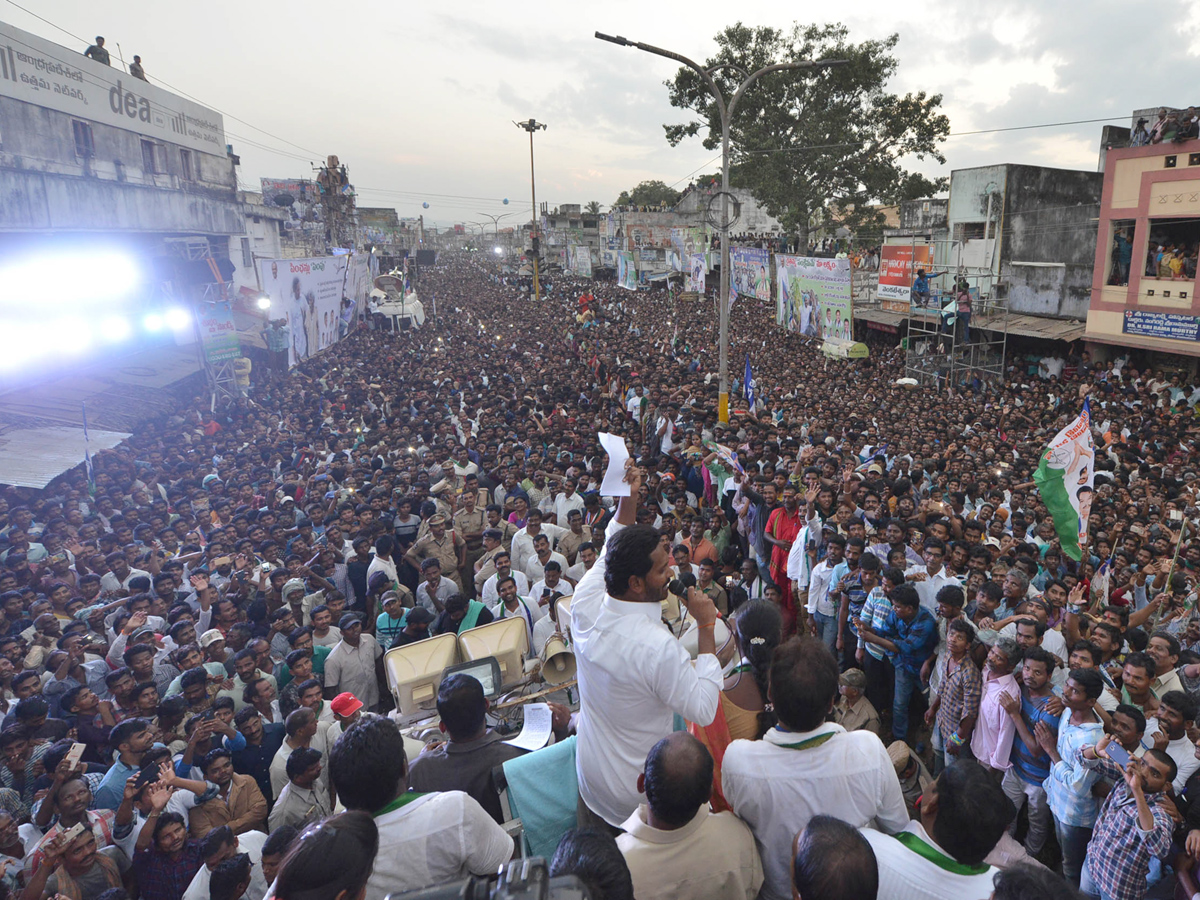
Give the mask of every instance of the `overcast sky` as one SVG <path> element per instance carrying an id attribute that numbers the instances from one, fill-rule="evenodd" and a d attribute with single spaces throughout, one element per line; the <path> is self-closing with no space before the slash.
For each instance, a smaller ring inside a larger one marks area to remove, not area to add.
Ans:
<path id="1" fill-rule="evenodd" d="M 812 13 L 818 6 L 765 2 L 523 2 L 396 3 L 383 0 L 319 3 L 308 0 L 211 0 L 201 5 L 125 0 L 120 3 L 89 0 L 20 1 L 81 38 L 103 33 L 116 62 L 118 42 L 126 60 L 139 53 L 151 81 L 175 88 L 226 114 L 227 138 L 241 157 L 240 179 L 253 190 L 261 177 L 312 177 L 310 165 L 335 152 L 348 167 L 362 206 L 394 206 L 403 217 L 425 213 L 426 221 L 443 225 L 511 211 L 510 224 L 529 214 L 529 139 L 511 123 L 532 116 L 550 127 L 536 136 L 538 203 L 612 203 L 620 191 L 648 178 L 683 187 L 691 177 L 719 166 L 697 137 L 671 149 L 660 126 L 685 119 L 669 105 L 663 83 L 676 69 L 668 60 L 594 40 L 596 29 L 668 48 L 701 61 L 714 51 L 715 32 L 735 21 L 788 28 L 796 15 Z M 899 32 L 899 72 L 890 90 L 940 92 L 954 132 L 1111 117 L 1123 125 L 1134 108 L 1200 103 L 1200 0 L 1156 2 L 973 2 L 860 0 L 849 7 L 832 4 L 856 41 Z M 944 147 L 947 166 L 919 167 L 929 175 L 948 175 L 952 168 L 1009 162 L 1096 170 L 1101 123 L 950 137 Z M 1 0 L 0 19 L 80 51 L 84 48 L 62 32 Z"/>

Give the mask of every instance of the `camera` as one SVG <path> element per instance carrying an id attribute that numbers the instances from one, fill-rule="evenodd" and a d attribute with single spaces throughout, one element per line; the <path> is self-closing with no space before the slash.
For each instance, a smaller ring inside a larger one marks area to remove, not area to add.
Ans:
<path id="1" fill-rule="evenodd" d="M 386 900 L 592 900 L 593 895 L 579 878 L 573 875 L 551 877 L 546 860 L 540 857 L 512 860 L 502 869 L 498 880 L 474 877 L 438 886 L 387 895 Z"/>

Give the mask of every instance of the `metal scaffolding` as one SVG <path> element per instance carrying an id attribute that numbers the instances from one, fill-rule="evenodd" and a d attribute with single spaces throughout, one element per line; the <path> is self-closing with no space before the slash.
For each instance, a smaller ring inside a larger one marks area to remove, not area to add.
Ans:
<path id="1" fill-rule="evenodd" d="M 969 325 L 966 329 L 953 310 L 957 307 L 954 292 L 932 297 L 929 307 L 910 305 L 907 318 L 907 344 L 905 375 L 925 385 L 933 385 L 939 391 L 950 386 L 957 388 L 977 378 L 984 382 L 1000 381 L 1004 376 L 1004 362 L 1007 344 L 1009 309 L 1003 302 L 979 296 L 978 281 L 994 278 L 991 272 L 975 273 L 962 271 L 952 273 L 955 283 L 961 278 L 970 283 L 975 280 Z"/>

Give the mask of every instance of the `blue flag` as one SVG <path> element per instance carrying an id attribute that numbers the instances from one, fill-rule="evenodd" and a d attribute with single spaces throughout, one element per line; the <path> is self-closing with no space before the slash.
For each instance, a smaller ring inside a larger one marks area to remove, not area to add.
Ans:
<path id="1" fill-rule="evenodd" d="M 744 395 L 749 407 L 752 412 L 754 408 L 756 391 L 750 361 L 747 353 L 745 365 L 744 380 Z"/>

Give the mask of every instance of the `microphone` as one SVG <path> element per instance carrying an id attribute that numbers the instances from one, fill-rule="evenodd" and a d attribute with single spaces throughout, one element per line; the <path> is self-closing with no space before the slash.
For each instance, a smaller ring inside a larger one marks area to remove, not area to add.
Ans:
<path id="1" fill-rule="evenodd" d="M 669 591 L 677 596 L 685 597 L 688 589 L 696 586 L 697 580 L 694 574 L 685 572 L 677 578 L 672 580 L 668 586 Z"/>

